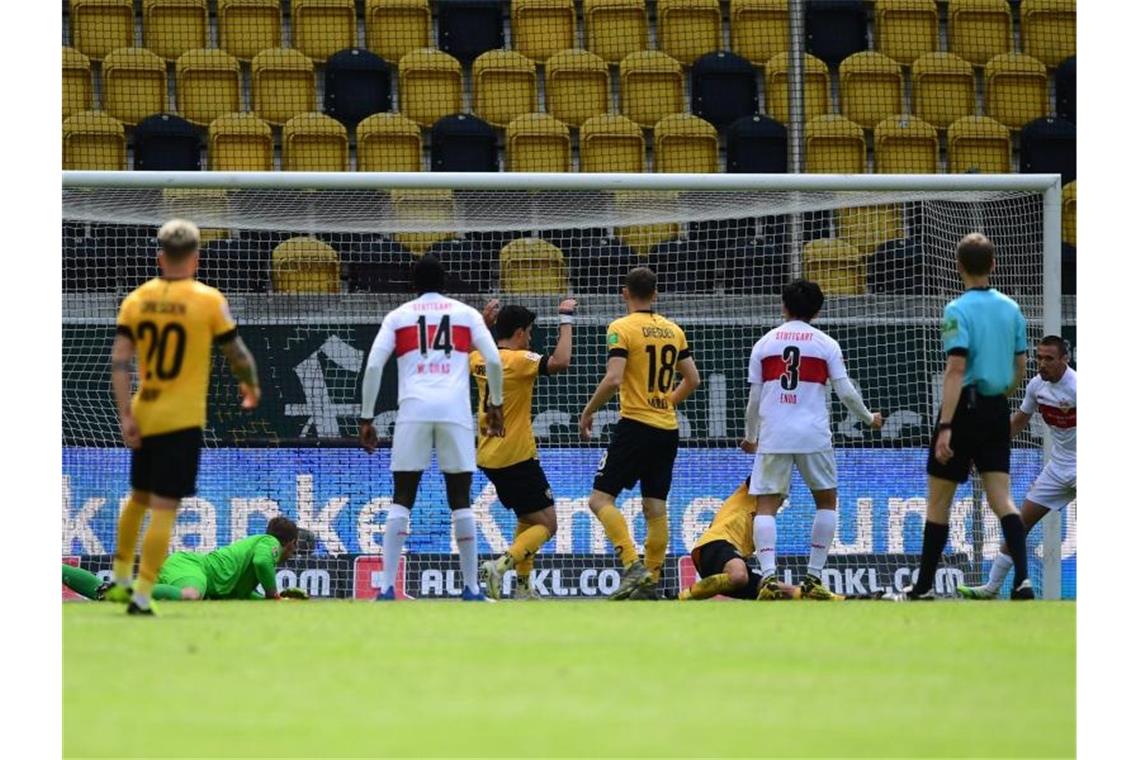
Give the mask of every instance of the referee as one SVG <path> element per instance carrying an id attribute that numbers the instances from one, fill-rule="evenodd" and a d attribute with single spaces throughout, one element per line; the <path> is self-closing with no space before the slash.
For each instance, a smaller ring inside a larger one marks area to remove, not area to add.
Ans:
<path id="1" fill-rule="evenodd" d="M 997 515 L 1015 567 L 1012 599 L 1034 599 L 1033 588 L 1028 578 L 1024 528 L 1010 494 L 1010 412 L 1007 398 L 1023 384 L 1026 368 L 1026 323 L 1017 303 L 988 284 L 995 257 L 993 242 L 980 233 L 970 233 L 959 242 L 956 253 L 957 265 L 967 291 L 946 305 L 941 327 L 944 350 L 947 356 L 939 423 L 930 446 L 927 465 L 928 482 L 927 505 L 920 570 L 916 583 L 897 597 L 901 600 L 932 598 L 935 573 L 948 537 L 949 509 L 958 485 L 967 481 L 972 463 L 980 473 L 991 510 Z"/>

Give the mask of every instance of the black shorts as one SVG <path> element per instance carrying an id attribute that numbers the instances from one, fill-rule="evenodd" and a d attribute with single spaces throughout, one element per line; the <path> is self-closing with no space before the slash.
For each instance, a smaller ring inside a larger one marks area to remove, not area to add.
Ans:
<path id="1" fill-rule="evenodd" d="M 662 429 L 622 417 L 615 426 L 611 443 L 599 464 L 593 484 L 594 489 L 615 497 L 624 489 L 631 488 L 640 481 L 642 497 L 647 498 L 666 499 L 671 485 L 673 466 L 679 444 L 679 431 Z"/>
<path id="2" fill-rule="evenodd" d="M 203 445 L 203 432 L 201 428 L 191 428 L 142 438 L 140 448 L 132 451 L 131 464 L 131 489 L 167 498 L 178 499 L 195 494 L 200 452 Z"/>
<path id="3" fill-rule="evenodd" d="M 480 468 L 496 488 L 499 500 L 518 515 L 523 515 L 540 511 L 554 505 L 554 498 L 548 481 L 538 459 L 530 459 L 502 468 Z"/>
<path id="4" fill-rule="evenodd" d="M 728 563 L 735 558 L 747 562 L 736 547 L 727 540 L 715 540 L 708 543 L 695 547 L 690 554 L 695 567 L 702 579 L 723 572 Z M 726 592 L 725 596 L 741 599 L 752 600 L 756 599 L 758 595 L 761 576 L 749 567 L 748 572 L 748 582 L 742 587 Z"/>
<path id="5" fill-rule="evenodd" d="M 972 464 L 980 473 L 991 472 L 1009 472 L 1011 451 L 1010 436 L 1010 410 L 1006 396 L 984 396 L 976 393 L 972 387 L 965 387 L 952 420 L 950 448 L 955 452 L 953 458 L 944 465 L 936 460 L 934 448 L 937 437 L 937 430 L 932 437 L 928 452 L 927 475 L 945 480 L 962 483 L 968 480 Z"/>

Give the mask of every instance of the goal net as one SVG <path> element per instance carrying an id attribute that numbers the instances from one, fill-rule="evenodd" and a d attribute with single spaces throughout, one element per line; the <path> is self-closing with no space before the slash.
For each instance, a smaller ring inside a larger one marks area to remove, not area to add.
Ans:
<path id="1" fill-rule="evenodd" d="M 533 415 L 540 457 L 556 498 L 559 529 L 535 560 L 534 582 L 540 594 L 562 598 L 598 598 L 616 589 L 619 565 L 587 503 L 595 470 L 617 417 L 616 399 L 596 415 L 596 440 L 580 442 L 575 421 L 604 371 L 606 325 L 626 312 L 619 288 L 628 269 L 644 263 L 659 276 L 658 310 L 684 327 L 705 382 L 679 410 L 681 443 L 668 502 L 670 537 L 663 585 L 672 591 L 695 580 L 688 553 L 719 507 L 751 471 L 751 457 L 741 452 L 749 352 L 756 339 L 781 321 L 780 287 L 796 275 L 819 281 L 827 297 L 816 324 L 838 340 L 868 406 L 887 417 L 882 431 L 870 432 L 833 397 L 833 420 L 839 470 L 838 530 L 824 579 L 835 592 L 857 594 L 907 586 L 917 570 L 924 514 L 926 449 L 941 393 L 940 309 L 962 290 L 953 259 L 955 243 L 967 232 L 983 231 L 995 241 L 999 255 L 994 284 L 1018 300 L 1029 322 L 1031 344 L 1060 313 L 1047 297 L 1046 257 L 1060 231 L 1048 235 L 1047 178 L 1037 176 L 799 177 L 660 175 L 244 175 L 79 174 L 66 176 L 63 194 L 63 554 L 99 570 L 108 568 L 118 513 L 129 490 L 128 451 L 121 445 L 109 381 L 109 352 L 118 304 L 129 291 L 157 273 L 154 236 L 160 223 L 175 216 L 191 219 L 204 231 L 199 279 L 224 291 L 260 370 L 265 397 L 255 414 L 240 411 L 236 386 L 219 358 L 215 362 L 197 496 L 184 500 L 172 549 L 208 551 L 262 530 L 275 513 L 292 517 L 314 537 L 278 574 L 281 585 L 300 585 L 319 596 L 370 598 L 374 594 L 385 516 L 393 492 L 386 448 L 369 457 L 355 444 L 362 363 L 385 313 L 411 297 L 410 269 L 417 256 L 433 251 L 446 265 L 449 293 L 479 309 L 491 298 L 525 305 L 538 314 L 533 350 L 552 351 L 561 297 L 579 300 L 570 371 L 536 382 Z M 457 596 L 462 587 L 442 480 L 432 463 L 414 510 L 397 590 L 418 598 Z M 949 593 L 957 581 L 979 582 L 1001 543 L 1000 529 L 975 481 L 960 488 L 952 509 L 950 538 L 935 590 Z M 778 566 L 786 581 L 798 583 L 806 566 L 814 506 L 798 475 L 778 520 Z M 498 555 L 511 542 L 516 522 L 485 477 L 476 472 L 472 497 L 481 555 Z M 1075 594 L 1075 508 L 1069 508 L 1060 546 L 1042 547 L 1040 528 L 1031 537 L 1031 572 L 1039 590 L 1049 563 L 1062 572 L 1065 596 Z M 1012 493 L 1019 504 L 1044 460 L 1038 421 L 1014 444 Z M 377 423 L 382 436 L 390 435 L 395 416 L 396 372 L 386 370 Z M 617 498 L 640 547 L 646 533 L 638 489 Z"/>

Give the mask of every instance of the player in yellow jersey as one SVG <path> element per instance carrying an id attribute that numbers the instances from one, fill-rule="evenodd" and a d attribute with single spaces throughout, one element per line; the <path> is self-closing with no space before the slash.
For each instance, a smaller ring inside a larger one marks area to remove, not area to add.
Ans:
<path id="1" fill-rule="evenodd" d="M 533 386 L 539 376 L 559 374 L 570 366 L 572 350 L 572 328 L 577 301 L 567 298 L 559 304 L 558 338 L 553 354 L 541 355 L 530 350 L 536 314 L 523 306 L 509 305 L 499 311 L 497 300 L 492 300 L 484 311 L 484 318 L 495 334 L 503 369 L 503 437 L 484 435 L 487 391 L 485 360 L 478 351 L 470 354 L 470 367 L 479 388 L 479 438 L 476 456 L 477 465 L 495 486 L 500 501 L 518 516 L 514 543 L 500 558 L 483 562 L 480 572 L 490 598 L 501 598 L 503 575 L 515 568 L 520 597 L 534 597 L 529 579 L 535 553 L 556 533 L 557 524 L 552 491 L 539 462 L 532 426 L 532 406 Z"/>
<path id="2" fill-rule="evenodd" d="M 602 524 L 624 567 L 621 582 L 611 599 L 658 599 L 656 588 L 668 543 L 668 523 L 666 502 L 679 440 L 676 407 L 700 385 L 700 376 L 682 328 L 652 310 L 657 291 L 657 276 L 647 267 L 636 267 L 629 272 L 622 292 L 629 314 L 610 323 L 607 333 L 608 355 L 606 373 L 580 415 L 579 430 L 584 441 L 591 437 L 594 414 L 620 391 L 620 419 L 615 427 L 609 447 L 599 463 L 588 506 Z M 640 482 L 642 501 L 647 527 L 644 562 L 638 557 L 628 524 L 614 503 L 618 493 Z M 682 381 L 674 388 L 675 375 L 680 374 Z"/>
<path id="3" fill-rule="evenodd" d="M 193 223 L 175 218 L 158 229 L 158 264 L 162 274 L 131 292 L 120 305 L 111 360 L 112 387 L 124 443 L 132 450 L 130 499 L 120 515 L 113 568 L 114 586 L 106 595 L 112 601 L 128 602 L 129 614 L 152 614 L 150 599 L 155 580 L 167 553 L 170 535 L 181 499 L 194 494 L 205 423 L 212 345 L 218 343 L 239 383 L 243 409 L 254 409 L 261 398 L 255 361 L 239 337 L 226 300 L 219 291 L 194 279 L 199 259 L 199 230 Z M 149 507 L 152 516 L 143 543 L 138 579 L 131 590 L 135 550 L 141 523 Z M 131 376 L 137 355 L 138 390 L 131 396 Z"/>

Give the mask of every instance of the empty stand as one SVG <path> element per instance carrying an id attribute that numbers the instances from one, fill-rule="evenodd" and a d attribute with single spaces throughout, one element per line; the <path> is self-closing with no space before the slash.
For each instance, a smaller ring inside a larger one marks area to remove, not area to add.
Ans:
<path id="1" fill-rule="evenodd" d="M 560 295 L 567 293 L 569 284 L 566 265 L 562 251 L 546 240 L 534 236 L 514 240 L 503 247 L 500 256 L 500 279 L 502 291 L 509 294 L 524 293 Z"/>
<path id="2" fill-rule="evenodd" d="M 431 167 L 433 171 L 494 172 L 499 170 L 496 146 L 496 134 L 491 125 L 476 117 L 464 114 L 455 114 L 437 120 L 431 130 Z"/>
<path id="3" fill-rule="evenodd" d="M 440 49 L 452 55 L 463 63 L 470 63 L 484 52 L 505 48 L 500 0 L 436 0 L 436 8 Z"/>
<path id="4" fill-rule="evenodd" d="M 433 49 L 419 49 L 405 54 L 399 61 L 399 91 L 400 111 L 422 126 L 430 126 L 441 117 L 462 111 L 462 70 L 458 60 L 444 52 Z"/>
<path id="5" fill-rule="evenodd" d="M 391 69 L 380 56 L 365 49 L 353 48 L 337 52 L 328 58 L 324 71 L 324 112 L 351 128 L 368 116 L 391 109 Z"/>
<path id="6" fill-rule="evenodd" d="M 779 294 L 790 278 L 788 264 L 781 246 L 756 239 L 743 246 L 727 259 L 724 274 L 725 292 L 735 294 Z"/>
<path id="7" fill-rule="evenodd" d="M 294 237 L 278 245 L 272 252 L 271 265 L 271 279 L 273 292 L 291 294 L 340 293 L 340 261 L 337 252 L 330 245 L 311 237 Z"/>
<path id="8" fill-rule="evenodd" d="M 251 64 L 252 78 L 252 98 L 253 110 L 258 116 L 271 124 L 281 125 L 297 114 L 312 112 L 316 106 L 315 82 L 312 61 L 294 49 L 275 48 L 262 51 L 256 55 Z"/>
<path id="9" fill-rule="evenodd" d="M 879 123 L 874 129 L 874 164 L 876 173 L 905 173 L 928 174 L 937 173 L 939 169 L 939 143 L 936 128 L 917 118 L 904 116 L 887 119 Z"/>
<path id="10" fill-rule="evenodd" d="M 774 55 L 786 52 L 788 47 L 788 5 L 786 0 L 730 0 L 730 26 L 731 48 L 733 52 L 747 59 L 757 66 L 762 66 Z"/>
<path id="11" fill-rule="evenodd" d="M 173 61 L 187 51 L 207 47 L 209 41 L 208 28 L 208 9 L 206 0 L 142 0 L 144 46 L 166 60 Z"/>
<path id="12" fill-rule="evenodd" d="M 135 28 L 133 0 L 70 0 L 68 14 L 71 27 L 70 45 L 97 62 L 116 49 L 133 47 L 135 38 Z"/>
<path id="13" fill-rule="evenodd" d="M 282 13 L 280 0 L 217 0 L 217 21 L 219 46 L 241 61 L 250 61 L 262 51 L 282 47 Z"/>
<path id="14" fill-rule="evenodd" d="M 285 171 L 347 171 L 349 167 L 349 148 L 347 132 L 343 124 L 327 115 L 314 112 L 295 116 L 285 123 L 282 134 L 282 166 Z"/>
<path id="15" fill-rule="evenodd" d="M 1077 63 L 1076 56 L 1072 56 L 1061 63 L 1055 73 L 1055 91 L 1056 109 L 1058 117 L 1077 124 Z"/>
<path id="16" fill-rule="evenodd" d="M 558 52 L 574 47 L 576 38 L 576 14 L 573 0 L 514 0 L 510 7 L 512 45 L 518 51 L 536 62 L 544 62 Z"/>
<path id="17" fill-rule="evenodd" d="M 973 67 L 965 60 L 953 54 L 934 52 L 922 56 L 914 61 L 911 71 L 913 113 L 921 119 L 943 130 L 958 119 L 976 114 L 976 89 Z"/>
<path id="18" fill-rule="evenodd" d="M 365 24 L 366 46 L 390 63 L 397 64 L 404 54 L 416 49 L 434 47 L 432 36 L 432 17 L 428 0 L 365 0 Z"/>
<path id="19" fill-rule="evenodd" d="M 680 233 L 680 224 L 665 222 L 614 227 L 614 233 L 617 238 L 632 249 L 637 256 L 634 260 L 635 265 L 648 263 L 644 258 L 653 249 L 663 243 L 676 239 Z M 679 197 L 678 193 L 632 191 L 618 191 L 613 194 L 614 207 L 620 211 L 630 211 L 642 208 L 651 204 L 659 207 L 668 201 L 675 204 Z"/>
<path id="20" fill-rule="evenodd" d="M 853 174 L 866 172 L 866 142 L 863 130 L 858 124 L 840 115 L 825 115 L 814 118 L 805 125 L 805 171 L 811 173 L 826 173 Z"/>
<path id="21" fill-rule="evenodd" d="M 1067 121 L 1050 117 L 1035 120 L 1024 125 L 1021 135 L 1020 172 L 1025 173 L 1060 173 L 1063 185 L 1075 180 L 1077 173 L 1077 146 L 1076 127 Z"/>
<path id="22" fill-rule="evenodd" d="M 949 51 L 976 66 L 983 66 L 995 56 L 1012 52 L 1013 26 L 1009 3 L 1005 0 L 950 0 L 948 8 Z"/>
<path id="23" fill-rule="evenodd" d="M 364 119 L 357 125 L 356 132 L 357 169 L 361 171 L 419 171 L 422 167 L 422 145 L 420 127 L 413 121 L 400 113 L 378 113 Z"/>
<path id="24" fill-rule="evenodd" d="M 456 211 L 453 191 L 447 190 L 410 190 L 392 192 L 393 213 L 397 222 L 404 220 L 420 225 L 430 223 L 437 231 L 415 231 L 394 233 L 393 238 L 417 255 L 425 252 L 435 243 L 455 237 L 455 232 L 449 230 L 454 229 Z"/>
<path id="25" fill-rule="evenodd" d="M 1062 240 L 1069 245 L 1076 246 L 1077 236 L 1077 182 L 1073 180 L 1062 187 Z"/>
<path id="26" fill-rule="evenodd" d="M 829 71 L 826 64 L 818 58 L 804 54 L 803 115 L 805 122 L 831 112 L 831 88 Z M 790 118 L 789 95 L 789 62 L 787 53 L 772 55 L 765 67 L 765 104 L 768 115 L 786 125 Z"/>
<path id="27" fill-rule="evenodd" d="M 567 172 L 571 170 L 571 142 L 569 129 L 566 125 L 548 114 L 534 113 L 520 116 L 511 121 L 507 128 L 507 170 L 530 172 Z"/>
<path id="28" fill-rule="evenodd" d="M 147 116 L 167 111 L 167 76 L 165 63 L 157 55 L 143 48 L 121 48 L 106 55 L 103 64 L 103 108 L 110 115 L 128 125 L 133 125 Z"/>
<path id="29" fill-rule="evenodd" d="M 84 111 L 73 115 L 64 120 L 62 128 L 63 140 L 62 169 L 67 170 L 126 170 L 126 146 L 125 131 L 122 123 L 104 112 L 96 111 Z"/>
<path id="30" fill-rule="evenodd" d="M 876 0 L 874 7 L 876 49 L 899 63 L 909 65 L 921 56 L 939 49 L 939 23 L 938 10 L 934 0 Z"/>
<path id="31" fill-rule="evenodd" d="M 1012 171 L 1010 156 L 1011 143 L 1008 129 L 1000 123 L 988 117 L 969 116 L 958 120 L 950 126 L 947 135 L 948 152 L 948 171 L 952 173 L 974 172 L 981 173 L 1008 173 Z"/>
<path id="32" fill-rule="evenodd" d="M 566 49 L 551 56 L 544 67 L 546 109 L 556 118 L 572 126 L 579 126 L 590 117 L 608 112 L 611 100 L 609 72 L 605 61 L 595 54 L 583 49 Z"/>
<path id="33" fill-rule="evenodd" d="M 821 239 L 808 242 L 803 247 L 804 277 L 818 283 L 825 294 L 834 296 L 845 295 L 862 295 L 865 290 L 866 275 L 865 271 L 866 257 L 853 246 L 845 241 L 834 239 Z"/>
<path id="34" fill-rule="evenodd" d="M 397 242 L 378 236 L 371 236 L 352 242 L 341 251 L 349 292 L 412 293 L 412 272 L 416 258 L 409 250 Z"/>
<path id="35" fill-rule="evenodd" d="M 74 48 L 64 46 L 62 50 L 62 75 L 61 86 L 62 100 L 61 111 L 63 120 L 76 113 L 93 109 L 93 87 L 91 65 L 88 57 Z"/>
<path id="36" fill-rule="evenodd" d="M 834 214 L 836 237 L 851 245 L 861 254 L 870 254 L 884 242 L 902 237 L 904 233 L 904 223 L 902 206 L 894 204 L 837 209 Z"/>
<path id="37" fill-rule="evenodd" d="M 985 94 L 986 114 L 1013 129 L 1020 129 L 1025 123 L 1049 113 L 1047 74 L 1045 65 L 1028 55 L 1012 53 L 993 57 L 985 66 Z"/>
<path id="38" fill-rule="evenodd" d="M 1021 0 L 1020 9 L 1022 51 L 1042 62 L 1049 67 L 1056 67 L 1064 60 L 1076 54 L 1076 0 Z"/>
<path id="39" fill-rule="evenodd" d="M 623 285 L 625 276 L 634 264 L 635 255 L 631 249 L 615 237 L 607 237 L 603 235 L 584 239 L 563 247 L 564 257 L 568 264 L 571 281 L 574 291 L 580 293 L 595 293 L 618 294 Z"/>
<path id="40" fill-rule="evenodd" d="M 658 49 L 684 64 L 690 65 L 701 56 L 721 49 L 721 20 L 719 0 L 657 0 L 657 23 L 656 28 Z"/>
<path id="41" fill-rule="evenodd" d="M 260 119 L 254 113 L 234 113 L 217 118 L 209 125 L 208 136 L 209 169 L 216 171 L 268 171 L 273 169 L 274 147 L 272 130 L 268 123 Z"/>
<path id="42" fill-rule="evenodd" d="M 629 54 L 648 49 L 648 21 L 645 0 L 583 0 L 586 47 L 610 64 L 618 64 Z"/>
<path id="43" fill-rule="evenodd" d="M 909 238 L 889 241 L 879 246 L 868 261 L 867 272 L 867 289 L 871 294 L 922 295 L 922 270 L 921 247 L 917 239 Z"/>
<path id="44" fill-rule="evenodd" d="M 719 169 L 719 148 L 716 128 L 708 122 L 692 114 L 680 113 L 665 117 L 654 126 L 654 167 L 657 172 L 716 173 Z"/>
<path id="45" fill-rule="evenodd" d="M 482 119 L 495 126 L 504 127 L 515 117 L 538 111 L 537 84 L 537 74 L 534 62 L 520 53 L 508 50 L 493 50 L 482 54 L 475 61 L 472 69 L 474 113 Z"/>
<path id="46" fill-rule="evenodd" d="M 858 52 L 867 50 L 867 19 L 861 0 L 807 0 L 805 14 L 805 34 L 807 51 L 832 66 L 837 66 L 841 61 Z"/>
<path id="47" fill-rule="evenodd" d="M 225 239 L 211 241 L 203 246 L 196 278 L 209 285 L 223 289 L 227 292 L 266 292 L 269 286 L 272 245 L 262 240 L 244 238 L 239 240 Z"/>
<path id="48" fill-rule="evenodd" d="M 322 64 L 333 53 L 356 46 L 355 0 L 291 0 L 291 19 L 293 47 L 314 61 Z"/>
<path id="49" fill-rule="evenodd" d="M 692 112 L 719 128 L 726 126 L 745 116 L 758 113 L 757 73 L 747 59 L 732 53 L 718 51 L 698 58 L 690 70 L 690 87 Z"/>
<path id="50" fill-rule="evenodd" d="M 620 68 L 621 91 L 620 96 L 622 114 L 644 127 L 651 127 L 667 115 L 684 111 L 682 67 L 678 61 L 659 51 L 643 51 L 629 54 L 621 61 Z"/>
<path id="51" fill-rule="evenodd" d="M 726 149 L 726 171 L 732 173 L 783 173 L 787 171 L 787 131 L 783 124 L 767 117 L 754 115 L 739 119 L 728 127 L 725 133 Z"/>
<path id="52" fill-rule="evenodd" d="M 851 55 L 839 65 L 841 114 L 869 130 L 884 119 L 903 112 L 903 83 L 901 66 L 883 54 L 867 51 Z"/>
<path id="53" fill-rule="evenodd" d="M 642 132 L 636 123 L 626 117 L 614 114 L 603 114 L 592 117 L 582 124 L 579 137 L 579 153 L 580 170 L 584 172 L 641 172 L 645 170 L 645 144 Z"/>
<path id="54" fill-rule="evenodd" d="M 721 251 L 710 250 L 706 242 L 689 239 L 672 241 L 659 245 L 649 252 L 645 262 L 657 275 L 658 291 L 664 293 L 707 293 L 713 291 L 722 275 L 725 260 Z"/>
<path id="55" fill-rule="evenodd" d="M 184 119 L 168 114 L 160 114 L 141 120 L 135 128 L 133 135 L 134 149 L 134 169 L 154 171 L 198 171 L 201 167 L 201 147 L 197 132 L 192 124 Z"/>
<path id="56" fill-rule="evenodd" d="M 185 52 L 178 58 L 175 68 L 178 112 L 182 117 L 199 126 L 209 125 L 215 118 L 241 110 L 241 70 L 237 58 L 220 49 L 197 49 Z"/>

